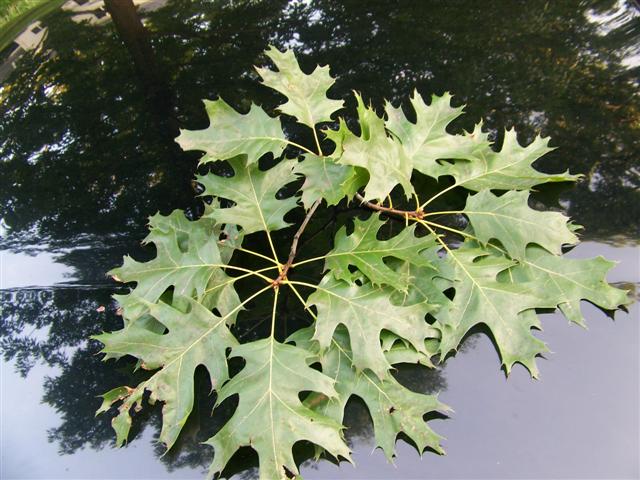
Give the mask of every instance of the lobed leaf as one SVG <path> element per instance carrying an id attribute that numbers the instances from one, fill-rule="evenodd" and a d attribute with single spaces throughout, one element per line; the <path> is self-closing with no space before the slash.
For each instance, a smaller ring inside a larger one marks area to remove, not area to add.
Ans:
<path id="1" fill-rule="evenodd" d="M 233 285 L 233 280 L 224 272 L 223 268 L 230 258 L 229 252 L 221 253 L 219 242 L 222 230 L 210 219 L 202 218 L 196 221 L 189 221 L 181 210 L 175 210 L 167 216 L 159 214 L 150 217 L 149 224 L 150 232 L 143 243 L 153 243 L 156 248 L 156 257 L 149 262 L 137 262 L 128 256 L 124 257 L 124 264 L 108 273 L 117 280 L 125 283 L 136 282 L 135 288 L 128 294 L 114 296 L 122 309 L 124 319 L 130 322 L 137 320 L 147 313 L 149 303 L 157 302 L 168 288 L 173 288 L 175 294 L 192 297 L 207 305 L 217 305 L 218 310 L 224 314 L 230 311 L 240 303 Z M 226 245 L 235 245 L 239 240 L 237 232 L 227 230 Z"/>
<path id="2" fill-rule="evenodd" d="M 245 156 L 248 164 L 255 163 L 265 154 L 272 153 L 276 159 L 282 154 L 287 142 L 279 119 L 270 117 L 258 106 L 252 105 L 247 114 L 240 114 L 230 106 L 222 98 L 214 101 L 204 100 L 205 107 L 209 118 L 210 124 L 208 128 L 201 130 L 180 130 L 180 135 L 175 139 L 183 150 L 199 150 L 206 153 L 200 160 L 200 164 L 230 159 L 239 156 Z"/>
<path id="3" fill-rule="evenodd" d="M 410 181 L 413 168 L 411 160 L 405 152 L 401 144 L 392 138 L 387 136 L 383 119 L 379 117 L 371 107 L 366 107 L 360 95 L 356 94 L 357 106 L 361 134 L 358 136 L 349 131 L 341 141 L 342 154 L 337 161 L 341 164 L 364 168 L 369 174 L 369 179 L 364 190 L 364 200 L 384 200 L 390 193 L 396 185 L 400 184 L 408 199 L 414 191 Z"/>
<path id="4" fill-rule="evenodd" d="M 294 172 L 306 178 L 301 188 L 302 193 L 301 200 L 307 210 L 319 199 L 324 199 L 329 206 L 337 204 L 346 197 L 351 200 L 355 194 L 366 182 L 366 177 L 360 174 L 354 168 L 336 163 L 332 157 L 319 157 L 315 155 L 307 154 L 294 168 Z"/>
<path id="5" fill-rule="evenodd" d="M 475 159 L 478 151 L 489 149 L 489 142 L 484 138 L 480 140 L 469 135 L 454 135 L 447 133 L 446 128 L 450 122 L 462 114 L 463 107 L 451 107 L 451 96 L 448 92 L 439 97 L 433 94 L 430 106 L 426 105 L 420 94 L 415 90 L 410 102 L 416 116 L 416 123 L 408 120 L 401 108 L 395 108 L 391 103 L 387 102 L 384 108 L 388 118 L 386 124 L 387 128 L 401 141 L 404 151 L 411 160 L 413 168 L 427 175 L 438 176 L 433 174 L 439 168 L 438 159 Z"/>
<path id="6" fill-rule="evenodd" d="M 350 451 L 341 436 L 342 424 L 327 416 L 311 410 L 300 401 L 299 394 L 304 391 L 316 392 L 329 397 L 336 397 L 335 382 L 328 376 L 309 367 L 307 361 L 311 353 L 297 346 L 279 343 L 272 337 L 233 347 L 230 358 L 241 357 L 247 362 L 242 371 L 238 374 L 218 392 L 218 404 L 230 397 L 237 395 L 239 400 L 235 413 L 220 431 L 206 442 L 216 450 L 210 474 L 220 473 L 239 447 L 250 446 L 258 453 L 261 480 L 286 479 L 289 471 L 297 476 L 298 470 L 292 454 L 292 447 L 298 441 L 307 440 L 336 456 L 350 459 Z"/>
<path id="7" fill-rule="evenodd" d="M 510 191 L 499 197 L 487 190 L 483 190 L 474 195 L 469 196 L 463 213 L 468 217 L 477 238 L 486 245 L 491 239 L 499 240 L 513 259 L 524 259 L 527 245 L 536 244 L 557 255 L 562 254 L 562 245 L 572 245 L 578 243 L 578 238 L 568 226 L 568 218 L 557 212 L 542 212 L 531 209 L 528 205 L 529 192 L 521 191 Z"/>
<path id="8" fill-rule="evenodd" d="M 333 85 L 334 80 L 330 75 L 328 66 L 318 67 L 310 74 L 305 74 L 300 68 L 297 60 L 292 49 L 281 52 L 276 48 L 272 46 L 265 52 L 279 70 L 275 72 L 269 69 L 256 67 L 257 72 L 262 78 L 263 84 L 283 94 L 289 100 L 279 107 L 280 111 L 294 117 L 301 123 L 313 128 L 319 123 L 331 121 L 331 115 L 343 107 L 343 101 L 330 99 L 327 96 L 327 90 Z"/>
<path id="9" fill-rule="evenodd" d="M 134 388 L 120 387 L 103 395 L 104 403 L 98 412 L 104 411 L 115 402 L 123 401 L 113 422 L 119 446 L 125 442 L 131 425 L 130 408 L 140 406 L 144 392 L 150 391 L 150 402 L 163 401 L 163 423 L 160 439 L 168 449 L 172 447 L 193 408 L 194 396 L 194 370 L 200 365 L 206 366 L 213 388 L 217 389 L 229 378 L 226 359 L 226 350 L 238 344 L 226 325 L 228 318 L 237 314 L 233 312 L 220 318 L 194 300 L 186 297 L 174 297 L 172 306 L 162 303 L 149 304 L 149 313 L 169 331 L 154 334 L 139 323 L 132 324 L 119 331 L 94 336 L 105 345 L 101 352 L 105 354 L 104 360 L 130 355 L 142 360 L 142 368 L 149 370 L 158 370 L 154 375 Z"/>
<path id="10" fill-rule="evenodd" d="M 498 281 L 498 274 L 512 267 L 516 262 L 507 258 L 492 256 L 484 249 L 463 245 L 460 249 L 449 251 L 449 261 L 455 273 L 454 286 L 456 295 L 449 306 L 433 313 L 438 321 L 437 325 L 441 330 L 441 355 L 442 359 L 451 351 L 456 349 L 467 332 L 476 325 L 486 325 L 493 336 L 506 372 L 509 373 L 514 363 L 520 363 L 526 367 L 535 378 L 539 374 L 534 360 L 537 355 L 547 351 L 546 345 L 532 334 L 531 329 L 540 327 L 533 308 L 555 308 L 554 300 L 537 295 L 531 283 L 504 283 Z"/>
<path id="11" fill-rule="evenodd" d="M 515 130 L 506 130 L 501 150 L 497 152 L 490 148 L 487 134 L 482 131 L 482 122 L 475 127 L 474 131 L 465 135 L 471 145 L 477 145 L 469 155 L 452 155 L 440 157 L 454 159 L 452 162 L 445 162 L 432 165 L 430 170 L 422 172 L 437 178 L 446 175 L 452 176 L 455 180 L 455 185 L 474 191 L 479 191 L 487 189 L 502 190 L 528 190 L 539 184 L 554 182 L 573 182 L 580 178 L 580 175 L 571 175 L 568 171 L 560 174 L 544 174 L 533 168 L 533 162 L 554 149 L 548 146 L 549 139 L 537 136 L 529 146 L 523 147 L 519 144 Z"/>
<path id="12" fill-rule="evenodd" d="M 315 393 L 310 395 L 304 402 L 314 410 L 333 419 L 342 424 L 346 404 L 351 397 L 355 395 L 364 401 L 372 418 L 377 446 L 382 448 L 389 461 L 395 456 L 395 446 L 398 435 L 402 433 L 412 440 L 421 454 L 428 447 L 439 453 L 445 453 L 440 444 L 441 437 L 433 432 L 423 419 L 424 415 L 438 411 L 443 412 L 450 411 L 449 407 L 438 401 L 437 396 L 421 394 L 408 389 L 398 382 L 391 374 L 387 374 L 384 379 L 380 379 L 370 371 L 360 371 L 353 367 L 353 354 L 350 347 L 349 334 L 340 327 L 335 333 L 330 346 L 316 360 L 320 362 L 324 373 L 335 379 L 336 399 Z M 395 347 L 396 355 L 387 357 L 406 361 L 410 356 L 415 358 L 414 352 L 408 347 L 399 345 Z M 311 336 L 311 329 L 303 329 L 291 337 L 297 344 L 309 342 L 306 338 Z M 409 353 L 403 359 L 401 351 Z"/>
<path id="13" fill-rule="evenodd" d="M 317 313 L 314 338 L 324 350 L 329 347 L 335 330 L 339 325 L 344 325 L 349 332 L 354 367 L 359 370 L 370 369 L 381 379 L 385 378 L 390 367 L 380 345 L 381 331 L 387 330 L 400 336 L 409 342 L 416 351 L 426 353 L 425 339 L 438 336 L 437 330 L 426 323 L 425 316 L 432 309 L 430 305 L 422 303 L 410 306 L 397 306 L 391 303 L 390 297 L 391 289 L 375 288 L 370 285 L 350 285 L 327 274 L 307 301 L 308 306 L 316 305 Z"/>
<path id="14" fill-rule="evenodd" d="M 408 286 L 407 291 L 397 291 L 392 294 L 391 299 L 394 304 L 406 306 L 422 303 L 429 303 L 436 311 L 451 305 L 451 300 L 443 293 L 454 285 L 455 273 L 452 263 L 438 254 L 442 246 L 438 244 L 424 250 L 420 254 L 428 263 L 421 265 L 417 262 L 403 261 L 389 262 L 391 267 L 402 277 Z"/>
<path id="15" fill-rule="evenodd" d="M 387 285 L 406 292 L 409 287 L 409 278 L 386 265 L 385 260 L 392 258 L 402 259 L 417 266 L 432 266 L 428 259 L 420 254 L 425 249 L 433 248 L 437 243 L 433 235 L 415 237 L 416 224 L 405 229 L 395 236 L 388 240 L 377 240 L 377 234 L 385 223 L 377 213 L 372 215 L 366 220 L 355 219 L 353 232 L 347 236 L 345 225 L 337 232 L 334 243 L 335 247 L 326 255 L 325 270 L 330 270 L 336 279 L 353 283 L 358 274 L 350 272 L 350 267 L 354 266 L 371 281 L 373 285 Z"/>
<path id="16" fill-rule="evenodd" d="M 526 248 L 525 258 L 518 264 L 509 269 L 507 280 L 513 282 L 528 282 L 538 291 L 538 295 L 552 298 L 564 315 L 571 321 L 585 327 L 584 319 L 580 307 L 581 300 L 586 300 L 604 309 L 613 310 L 630 302 L 625 291 L 611 286 L 606 282 L 606 273 L 616 264 L 601 257 L 589 259 L 570 259 L 556 256 L 537 246 L 533 245 Z"/>
<path id="17" fill-rule="evenodd" d="M 410 364 L 417 364 L 425 366 L 429 368 L 435 368 L 432 358 L 439 352 L 439 339 L 438 332 L 433 332 L 433 338 L 427 338 L 425 342 L 425 348 L 426 352 L 420 352 L 414 349 L 407 341 L 391 332 L 384 331 L 381 336 L 381 341 L 382 349 L 386 358 L 392 366 L 403 363 Z"/>
<path id="18" fill-rule="evenodd" d="M 236 157 L 229 162 L 234 172 L 234 177 L 224 177 L 211 173 L 197 177 L 197 181 L 203 185 L 204 189 L 203 196 L 215 196 L 233 201 L 235 205 L 225 208 L 213 208 L 205 216 L 219 223 L 238 225 L 246 235 L 259 231 L 273 231 L 290 226 L 284 219 L 285 214 L 297 207 L 297 198 L 291 197 L 282 199 L 278 197 L 278 192 L 286 185 L 296 180 L 293 170 L 296 161 L 284 159 L 267 171 L 260 170 L 258 164 L 250 162 L 242 158 Z"/>

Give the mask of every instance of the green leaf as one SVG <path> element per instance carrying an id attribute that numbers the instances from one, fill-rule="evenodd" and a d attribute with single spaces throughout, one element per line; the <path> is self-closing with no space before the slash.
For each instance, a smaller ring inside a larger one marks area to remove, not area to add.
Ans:
<path id="1" fill-rule="evenodd" d="M 465 135 L 480 147 L 474 150 L 472 155 L 459 157 L 452 155 L 443 158 L 459 159 L 451 163 L 445 162 L 426 173 L 436 177 L 444 175 L 454 176 L 455 185 L 474 191 L 478 191 L 486 189 L 509 190 L 528 190 L 539 184 L 553 182 L 565 182 L 576 181 L 581 175 L 571 175 L 568 171 L 560 174 L 545 174 L 536 170 L 532 165 L 535 161 L 553 149 L 548 146 L 549 139 L 537 136 L 532 143 L 524 148 L 519 144 L 515 130 L 506 130 L 502 147 L 498 153 L 487 146 L 486 135 L 478 124 L 473 133 Z"/>
<path id="2" fill-rule="evenodd" d="M 440 444 L 441 437 L 433 432 L 423 419 L 424 415 L 438 411 L 445 412 L 451 409 L 437 400 L 436 396 L 422 394 L 409 390 L 397 381 L 390 373 L 382 380 L 369 371 L 359 371 L 353 367 L 353 354 L 350 347 L 349 336 L 345 329 L 338 328 L 329 347 L 317 360 L 321 363 L 324 373 L 336 380 L 337 399 L 313 393 L 305 400 L 305 404 L 312 407 L 315 411 L 332 418 L 337 422 L 342 423 L 346 404 L 354 394 L 365 402 L 373 421 L 376 442 L 390 461 L 395 455 L 395 443 L 399 434 L 403 433 L 413 441 L 421 454 L 428 447 L 439 453 L 445 453 Z M 402 356 L 401 349 L 413 357 L 415 352 L 408 347 L 398 344 L 394 346 L 397 358 L 408 359 Z M 309 334 L 302 329 L 291 339 L 297 342 Z"/>
<path id="3" fill-rule="evenodd" d="M 118 416 L 114 420 L 114 427 L 118 435 L 117 441 L 120 446 L 127 438 L 131 422 L 129 411 L 132 407 L 140 407 L 144 391 L 150 391 L 150 402 L 163 401 L 163 424 L 160 439 L 168 449 L 172 447 L 193 408 L 194 396 L 194 370 L 200 365 L 205 366 L 210 376 L 212 385 L 216 389 L 228 379 L 226 349 L 236 346 L 237 342 L 226 325 L 227 318 L 217 316 L 195 301 L 186 297 L 174 297 L 174 306 L 161 303 L 148 305 L 150 314 L 168 330 L 165 334 L 152 332 L 136 322 L 118 331 L 95 336 L 105 346 L 101 352 L 106 354 L 104 360 L 130 355 L 137 357 L 142 361 L 142 368 L 149 370 L 159 370 L 150 378 L 134 388 L 123 387 L 105 393 L 103 405 L 98 412 L 105 411 L 112 403 L 123 400 Z"/>
<path id="4" fill-rule="evenodd" d="M 417 265 L 411 261 L 389 262 L 392 267 L 408 286 L 408 290 L 394 292 L 391 297 L 393 303 L 398 305 L 407 306 L 423 303 L 428 303 L 437 310 L 450 305 L 451 301 L 443 292 L 453 286 L 453 280 L 455 276 L 454 269 L 446 259 L 438 255 L 442 245 L 438 244 L 421 252 L 420 256 L 424 258 L 428 265 Z"/>
<path id="5" fill-rule="evenodd" d="M 295 176 L 292 171 L 295 164 L 294 160 L 283 160 L 268 170 L 264 171 L 260 169 L 257 163 L 252 163 L 242 158 L 235 158 L 229 162 L 233 169 L 235 175 L 231 177 L 218 176 L 212 173 L 197 177 L 197 181 L 204 186 L 203 196 L 215 196 L 233 201 L 234 205 L 227 208 L 214 208 L 206 215 L 219 223 L 239 225 L 246 235 L 259 231 L 272 231 L 287 227 L 291 225 L 284 220 L 284 215 L 297 206 L 297 199 L 293 197 L 281 199 L 276 195 L 282 187 L 296 180 Z"/>
<path id="6" fill-rule="evenodd" d="M 211 475 L 221 471 L 238 448 L 249 445 L 258 453 L 261 480 L 287 479 L 287 472 L 299 473 L 291 451 L 296 442 L 306 440 L 323 448 L 334 456 L 350 459 L 350 452 L 341 435 L 342 424 L 303 405 L 298 396 L 303 391 L 317 392 L 328 397 L 336 397 L 335 382 L 330 377 L 309 367 L 306 360 L 313 355 L 302 348 L 277 342 L 272 337 L 238 346 L 232 349 L 231 357 L 242 357 L 247 364 L 238 374 L 218 392 L 218 404 L 231 396 L 238 395 L 239 403 L 232 417 L 218 433 L 206 442 L 215 448 L 214 460 L 210 470 Z"/>
<path id="7" fill-rule="evenodd" d="M 315 155 L 307 154 L 302 161 L 295 165 L 294 172 L 305 177 L 305 181 L 301 187 L 302 195 L 301 199 L 306 209 L 310 208 L 317 200 L 322 199 L 326 201 L 327 205 L 336 205 L 346 196 L 350 201 L 355 194 L 366 182 L 366 178 L 358 174 L 354 168 L 336 163 L 331 157 L 319 157 Z"/>
<path id="8" fill-rule="evenodd" d="M 432 308 L 425 303 L 406 307 L 393 305 L 389 299 L 392 289 L 375 288 L 370 285 L 350 285 L 327 274 L 307 301 L 308 306 L 315 305 L 318 311 L 314 337 L 324 350 L 329 347 L 335 330 L 340 324 L 344 325 L 349 333 L 353 353 L 354 367 L 359 370 L 370 369 L 381 379 L 385 378 L 390 366 L 384 355 L 380 343 L 381 331 L 387 330 L 396 334 L 407 340 L 418 352 L 426 353 L 425 339 L 439 335 L 437 331 L 426 323 L 425 316 Z"/>
<path id="9" fill-rule="evenodd" d="M 343 154 L 343 141 L 350 133 L 342 117 L 339 121 L 339 130 L 323 129 L 326 138 L 336 144 L 333 153 L 329 156 L 321 157 L 310 154 L 304 156 L 304 160 L 296 165 L 294 172 L 305 177 L 305 181 L 301 188 L 302 194 L 302 202 L 308 210 L 318 199 L 324 199 L 328 205 L 337 205 L 345 196 L 349 201 L 367 182 L 368 176 L 365 170 L 335 162 Z"/>
<path id="10" fill-rule="evenodd" d="M 606 274 L 616 264 L 601 257 L 589 259 L 569 259 L 553 255 L 538 246 L 529 246 L 526 251 L 525 259 L 519 264 L 508 270 L 507 280 L 518 283 L 529 282 L 538 290 L 540 296 L 547 296 L 553 299 L 565 316 L 571 321 L 585 327 L 584 319 L 580 307 L 581 300 L 586 300 L 604 309 L 614 310 L 623 305 L 627 305 L 630 301 L 625 291 L 611 286 L 606 281 Z"/>
<path id="11" fill-rule="evenodd" d="M 431 368 L 436 368 L 431 359 L 439 352 L 439 338 L 428 338 L 425 342 L 426 353 L 417 351 L 407 342 L 402 338 L 388 331 L 384 331 L 381 336 L 381 341 L 382 347 L 385 357 L 391 365 L 395 365 L 404 363 L 409 364 L 419 364 Z"/>
<path id="12" fill-rule="evenodd" d="M 293 50 L 288 50 L 281 52 L 272 45 L 265 53 L 273 62 L 278 70 L 277 72 L 264 68 L 255 68 L 263 80 L 263 84 L 283 94 L 289 100 L 279 107 L 280 111 L 294 117 L 301 123 L 313 128 L 317 123 L 331 121 L 331 115 L 343 107 L 343 101 L 330 99 L 327 96 L 327 90 L 333 85 L 334 80 L 330 75 L 328 66 L 318 67 L 310 74 L 305 74 L 300 68 Z"/>
<path id="13" fill-rule="evenodd" d="M 425 174 L 433 176 L 439 166 L 436 159 L 475 159 L 477 150 L 488 150 L 489 142 L 485 139 L 479 142 L 471 135 L 454 135 L 447 133 L 446 128 L 449 123 L 463 113 L 463 107 L 451 107 L 451 96 L 448 92 L 441 96 L 432 95 L 431 104 L 427 106 L 418 92 L 414 91 L 413 97 L 409 100 L 416 116 L 415 124 L 408 120 L 401 108 L 395 108 L 391 103 L 387 102 L 385 108 L 388 119 L 386 124 L 388 129 L 400 140 L 407 155 L 411 160 L 415 169 Z"/>
<path id="14" fill-rule="evenodd" d="M 169 216 L 157 214 L 149 218 L 150 233 L 142 243 L 153 243 L 156 248 L 156 257 L 148 262 L 137 262 L 128 256 L 124 257 L 123 265 L 109 272 L 116 280 L 127 283 L 136 281 L 136 286 L 128 295 L 114 295 L 122 309 L 124 320 L 135 321 L 144 315 L 148 310 L 148 304 L 157 301 L 168 288 L 173 287 L 175 294 L 189 296 L 209 305 L 216 304 L 220 312 L 224 314 L 230 311 L 240 303 L 234 288 L 232 279 L 226 275 L 221 267 L 230 259 L 227 251 L 224 261 L 218 246 L 221 230 L 211 219 L 203 218 L 196 221 L 189 221 L 181 210 L 174 210 Z M 238 241 L 237 234 L 228 229 L 228 245 Z"/>
<path id="15" fill-rule="evenodd" d="M 521 363 L 530 371 L 533 377 L 537 377 L 538 372 L 534 357 L 548 350 L 545 344 L 532 334 L 531 329 L 540 327 L 533 308 L 555 308 L 553 299 L 538 296 L 532 284 L 528 283 L 503 283 L 498 281 L 497 277 L 499 273 L 513 266 L 515 262 L 504 257 L 491 256 L 484 249 L 465 246 L 449 252 L 449 260 L 455 272 L 455 296 L 450 306 L 433 313 L 438 321 L 436 325 L 441 329 L 441 358 L 451 351 L 456 349 L 467 332 L 476 325 L 484 324 L 489 328 L 497 346 L 504 368 L 508 374 L 515 362 Z"/>
<path id="16" fill-rule="evenodd" d="M 383 119 L 377 116 L 374 110 L 370 107 L 366 107 L 360 95 L 355 93 L 361 133 L 360 137 L 349 132 L 342 141 L 342 154 L 338 160 L 340 164 L 360 167 L 367 170 L 369 174 L 369 180 L 364 191 L 364 200 L 384 200 L 396 185 L 400 184 L 408 199 L 414 191 L 410 181 L 413 167 L 411 160 L 407 155 L 400 143 L 387 136 Z"/>
<path id="17" fill-rule="evenodd" d="M 204 151 L 205 155 L 200 159 L 200 164 L 229 159 L 241 155 L 246 156 L 248 164 L 257 162 L 265 153 L 272 153 L 277 159 L 282 153 L 287 143 L 279 119 L 269 117 L 260 107 L 253 104 L 247 114 L 240 114 L 220 98 L 214 101 L 204 100 L 205 107 L 210 121 L 209 127 L 202 130 L 180 130 L 180 135 L 175 139 L 183 150 L 197 150 Z"/>
<path id="18" fill-rule="evenodd" d="M 322 130 L 322 132 L 328 140 L 329 140 L 333 143 L 335 147 L 330 157 L 334 159 L 339 159 L 343 152 L 343 145 L 346 138 L 352 134 L 348 128 L 346 123 L 343 118 L 339 118 L 338 121 L 339 122 L 337 131 L 329 128 Z M 347 168 L 353 168 L 351 167 L 344 167 Z"/>
<path id="19" fill-rule="evenodd" d="M 431 266 L 430 262 L 419 253 L 425 249 L 432 248 L 436 245 L 435 237 L 431 235 L 420 237 L 415 236 L 415 225 L 405 229 L 395 236 L 388 240 L 377 240 L 378 232 L 386 222 L 381 220 L 379 214 L 373 214 L 366 220 L 355 219 L 353 232 L 348 236 L 344 225 L 336 234 L 334 243 L 335 247 L 326 255 L 325 270 L 330 270 L 336 279 L 344 280 L 352 284 L 357 276 L 349 270 L 351 266 L 357 267 L 371 282 L 374 286 L 385 284 L 399 290 L 406 291 L 409 285 L 409 278 L 386 265 L 385 261 L 389 258 L 395 258 L 404 260 L 419 266 Z"/>
<path id="20" fill-rule="evenodd" d="M 102 413 L 106 412 L 111 408 L 113 404 L 128 397 L 132 393 L 133 389 L 125 386 L 120 386 L 122 387 L 117 387 L 99 396 L 103 401 L 100 407 L 96 412 L 96 416 Z"/>
<path id="21" fill-rule="evenodd" d="M 220 201 L 216 197 L 211 204 L 204 203 L 204 212 L 202 216 L 202 221 L 208 221 L 214 223 L 213 230 L 215 238 L 219 239 L 217 243 L 221 259 L 224 264 L 228 264 L 236 250 L 236 249 L 240 248 L 244 239 L 244 232 L 238 230 L 237 226 L 233 224 L 217 224 L 209 218 L 209 214 L 215 209 L 220 207 Z"/>
<path id="22" fill-rule="evenodd" d="M 528 191 L 510 191 L 499 197 L 486 190 L 473 195 L 469 196 L 463 213 L 467 215 L 477 238 L 486 245 L 492 238 L 500 241 L 512 258 L 521 259 L 525 258 L 525 248 L 532 243 L 542 246 L 550 252 L 560 256 L 562 252 L 562 246 L 576 244 L 578 239 L 568 226 L 568 218 L 557 212 L 542 212 L 531 209 L 528 205 Z"/>

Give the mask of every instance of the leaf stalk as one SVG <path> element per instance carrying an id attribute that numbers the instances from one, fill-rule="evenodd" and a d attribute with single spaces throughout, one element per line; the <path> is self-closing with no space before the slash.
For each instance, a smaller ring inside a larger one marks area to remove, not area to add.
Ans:
<path id="1" fill-rule="evenodd" d="M 361 203 L 371 209 L 379 211 L 387 214 L 391 214 L 400 216 L 407 221 L 410 219 L 413 220 L 417 220 L 422 219 L 425 215 L 424 211 L 420 207 L 413 211 L 396 209 L 391 207 L 387 207 L 365 200 L 361 194 L 357 193 L 356 192 L 355 196 Z"/>
<path id="2" fill-rule="evenodd" d="M 272 282 L 272 286 L 276 289 L 286 279 L 289 270 L 293 264 L 297 251 L 298 242 L 302 234 L 306 228 L 311 218 L 320 204 L 322 199 L 318 199 L 311 207 L 302 223 L 294 236 L 290 250 L 289 256 L 286 262 L 282 267 L 278 277 Z"/>

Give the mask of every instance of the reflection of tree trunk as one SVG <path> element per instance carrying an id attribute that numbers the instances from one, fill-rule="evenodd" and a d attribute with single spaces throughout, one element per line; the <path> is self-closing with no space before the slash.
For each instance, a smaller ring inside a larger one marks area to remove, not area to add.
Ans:
<path id="1" fill-rule="evenodd" d="M 138 74 L 145 83 L 154 84 L 157 80 L 157 76 L 158 70 L 153 51 L 147 35 L 147 32 L 139 17 L 135 6 L 132 0 L 105 0 L 105 6 L 112 18 L 119 36 L 125 44 L 128 49 L 133 61 Z"/>
<path id="2" fill-rule="evenodd" d="M 159 65 L 146 28 L 143 24 L 132 0 L 104 0 L 106 9 L 113 20 L 117 33 L 129 52 L 134 65 L 153 125 L 150 130 L 152 135 L 158 135 L 169 151 L 173 152 L 176 157 L 181 154 L 180 150 L 174 139 L 179 133 L 179 124 L 174 109 L 174 95 L 168 81 Z M 190 197 L 192 192 L 191 181 L 192 175 L 188 169 L 180 168 L 174 161 L 164 165 L 158 165 L 159 171 L 163 171 L 167 176 L 182 177 L 180 182 L 185 187 L 180 189 L 185 195 Z"/>
<path id="3" fill-rule="evenodd" d="M 156 59 L 147 31 L 141 21 L 135 6 L 132 0 L 104 0 L 106 9 L 113 20 L 116 30 L 130 53 L 137 73 L 148 97 L 152 108 L 159 117 L 159 121 L 169 130 L 168 134 L 173 138 L 178 133 L 177 122 L 173 113 L 173 96 L 166 80 L 161 74 Z"/>

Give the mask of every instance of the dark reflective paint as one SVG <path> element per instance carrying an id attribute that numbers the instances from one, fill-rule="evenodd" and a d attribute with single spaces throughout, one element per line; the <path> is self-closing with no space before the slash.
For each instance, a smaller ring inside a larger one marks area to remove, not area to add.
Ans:
<path id="1" fill-rule="evenodd" d="M 261 53 L 269 43 L 297 48 L 305 68 L 328 62 L 339 79 L 333 95 L 346 98 L 354 87 L 379 107 L 385 97 L 399 104 L 416 88 L 424 95 L 450 90 L 469 112 L 454 127 L 468 129 L 481 117 L 500 143 L 502 128 L 516 126 L 524 143 L 539 132 L 552 137 L 557 150 L 539 162 L 544 171 L 570 170 L 587 176 L 573 189 L 542 190 L 537 199 L 552 206 L 557 202 L 585 229 L 584 243 L 569 254 L 582 257 L 602 255 L 620 262 L 608 279 L 638 291 L 639 271 L 640 101 L 638 91 L 640 19 L 634 2 L 596 1 L 589 2 L 499 1 L 488 6 L 475 2 L 285 2 L 221 2 L 153 0 L 131 17 L 123 2 L 110 2 L 113 18 L 99 10 L 80 24 L 77 11 L 59 10 L 40 20 L 46 34 L 42 44 L 21 42 L 23 51 L 11 47 L 1 53 L 0 198 L 2 264 L 0 344 L 2 351 L 2 478 L 202 478 L 213 453 L 200 443 L 214 433 L 221 420 L 208 418 L 212 404 L 206 380 L 198 378 L 199 402 L 177 448 L 165 457 L 156 442 L 161 420 L 158 409 L 147 409 L 137 417 L 128 448 L 115 449 L 108 416 L 92 417 L 100 401 L 94 397 L 114 386 L 137 381 L 129 363 L 101 363 L 89 335 L 120 326 L 110 296 L 116 288 L 103 275 L 126 254 L 151 255 L 138 247 L 147 215 L 183 207 L 196 216 L 200 208 L 191 181 L 198 154 L 181 152 L 173 140 L 178 127 L 197 128 L 206 125 L 200 99 L 221 96 L 238 108 L 247 109 L 251 100 L 272 109 L 280 99 L 259 85 L 251 65 L 265 63 Z M 470 336 L 461 352 L 435 373 L 403 367 L 398 375 L 409 387 L 426 392 L 441 391 L 441 399 L 457 410 L 450 420 L 433 420 L 434 429 L 446 437 L 444 458 L 428 453 L 420 460 L 413 448 L 400 440 L 395 468 L 374 447 L 367 411 L 353 400 L 346 420 L 357 466 L 304 463 L 301 473 L 310 478 L 638 478 L 639 397 L 638 307 L 616 314 L 615 323 L 591 305 L 584 305 L 590 331 L 571 326 L 559 315 L 544 315 L 542 336 L 555 354 L 539 360 L 543 379 L 533 382 L 520 367 L 506 381 L 489 338 L 481 334 Z M 309 257 L 321 252 L 345 214 L 322 230 L 329 217 L 319 218 L 308 229 L 323 232 L 305 246 Z M 237 333 L 247 339 L 261 335 L 260 327 L 252 329 L 264 306 L 257 303 Z M 243 451 L 229 471 L 251 479 L 253 455 Z M 288 122 L 287 130 L 308 144 L 308 132 Z M 286 252 L 289 232 L 283 231 L 276 242 Z M 352 100 L 345 114 L 352 119 Z M 291 323 L 300 312 L 290 311 Z"/>

